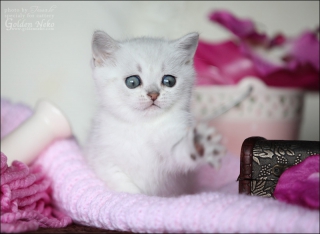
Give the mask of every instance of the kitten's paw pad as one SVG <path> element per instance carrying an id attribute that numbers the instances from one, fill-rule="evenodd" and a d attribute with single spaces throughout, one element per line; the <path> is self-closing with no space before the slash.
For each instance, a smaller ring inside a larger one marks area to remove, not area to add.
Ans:
<path id="1" fill-rule="evenodd" d="M 208 146 L 208 151 L 206 155 L 205 160 L 211 166 L 217 169 L 220 167 L 222 158 L 225 156 L 226 152 L 226 150 L 224 146 L 220 144 L 213 144 L 215 145 Z"/>
<path id="2" fill-rule="evenodd" d="M 220 167 L 222 157 L 224 157 L 226 150 L 224 146 L 219 142 L 221 142 L 222 136 L 217 132 L 215 128 L 209 126 L 201 123 L 194 128 L 194 143 L 195 153 L 191 155 L 191 159 L 195 160 L 199 158 L 205 162 L 216 168 Z"/>

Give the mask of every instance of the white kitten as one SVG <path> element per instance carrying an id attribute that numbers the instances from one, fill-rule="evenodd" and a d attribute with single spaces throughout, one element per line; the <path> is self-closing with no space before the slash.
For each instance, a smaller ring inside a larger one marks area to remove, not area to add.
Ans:
<path id="1" fill-rule="evenodd" d="M 99 107 L 92 123 L 92 129 L 85 150 L 85 156 L 89 164 L 100 178 L 105 181 L 108 187 L 114 190 L 132 193 L 143 193 L 149 195 L 167 196 L 178 195 L 189 191 L 187 187 L 188 173 L 203 163 L 209 162 L 217 167 L 224 150 L 219 143 L 220 135 L 215 135 L 214 130 L 203 125 L 198 125 L 195 132 L 190 109 L 190 103 L 195 74 L 193 66 L 193 58 L 197 45 L 199 37 L 197 33 L 191 33 L 177 40 L 168 40 L 146 37 L 123 41 L 116 41 L 102 31 L 96 31 L 93 36 L 92 44 L 93 56 L 92 63 L 93 75 L 96 85 Z"/>

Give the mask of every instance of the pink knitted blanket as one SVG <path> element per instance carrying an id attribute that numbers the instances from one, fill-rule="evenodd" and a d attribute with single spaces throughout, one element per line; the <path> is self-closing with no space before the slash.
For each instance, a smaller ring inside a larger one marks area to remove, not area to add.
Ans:
<path id="1" fill-rule="evenodd" d="M 138 194 L 134 195 L 110 191 L 94 174 L 87 166 L 82 156 L 80 148 L 75 139 L 58 140 L 40 154 L 34 165 L 41 165 L 48 176 L 52 181 L 52 188 L 53 202 L 62 211 L 72 217 L 73 221 L 80 224 L 114 230 L 157 233 L 161 232 L 178 233 L 184 232 L 193 233 L 237 233 L 241 232 L 250 233 L 319 233 L 319 211 L 284 203 L 271 199 L 236 194 L 233 186 L 225 186 L 220 182 L 219 186 L 208 186 L 208 182 L 204 182 L 199 188 L 199 193 L 192 195 L 188 195 L 172 198 L 152 197 Z M 3 129 L 4 135 L 28 117 L 24 106 L 14 105 L 5 100 L 1 100 L 1 125 L 5 123 Z M 215 174 L 216 178 L 212 182 L 218 181 L 231 182 L 226 179 L 228 174 L 235 175 L 232 171 L 226 170 Z M 232 161 L 227 165 L 238 165 Z"/>

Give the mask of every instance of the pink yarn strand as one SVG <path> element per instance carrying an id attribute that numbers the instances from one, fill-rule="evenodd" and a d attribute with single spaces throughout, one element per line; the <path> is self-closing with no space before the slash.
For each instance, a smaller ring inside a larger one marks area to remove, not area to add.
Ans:
<path id="1" fill-rule="evenodd" d="M 35 183 L 26 188 L 19 189 L 12 191 L 12 199 L 21 198 L 27 197 L 39 192 L 46 190 L 49 187 L 50 183 L 48 180 L 44 180 L 39 183 Z"/>
<path id="2" fill-rule="evenodd" d="M 29 168 L 24 164 L 18 161 L 13 161 L 12 166 L 7 169 L 5 173 L 1 174 L 1 180 L 0 185 L 6 184 L 11 182 L 15 180 L 24 178 L 28 175 L 29 171 Z"/>

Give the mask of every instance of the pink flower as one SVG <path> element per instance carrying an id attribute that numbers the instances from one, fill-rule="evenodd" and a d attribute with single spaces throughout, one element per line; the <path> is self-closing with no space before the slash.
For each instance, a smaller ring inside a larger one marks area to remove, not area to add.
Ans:
<path id="1" fill-rule="evenodd" d="M 224 84 L 235 84 L 244 77 L 250 75 L 255 76 L 259 76 L 251 60 L 243 55 L 243 53 L 240 48 L 236 43 L 232 41 L 228 41 L 221 43 L 214 44 L 216 43 L 205 42 L 200 40 L 196 52 L 195 56 L 194 63 L 197 73 L 197 85 Z"/>
<path id="2" fill-rule="evenodd" d="M 319 71 L 319 40 L 317 37 L 316 33 L 308 31 L 303 32 L 300 36 L 293 40 L 292 41 L 290 46 L 290 50 L 288 54 L 292 60 L 296 60 L 297 63 L 305 63 L 305 64 L 309 63 L 315 69 Z M 318 29 L 318 34 L 319 32 L 319 27 Z"/>
<path id="3" fill-rule="evenodd" d="M 312 90 L 319 90 L 319 39 L 316 37 L 318 32 L 306 31 L 296 38 L 286 38 L 282 33 L 270 38 L 266 34 L 258 32 L 253 22 L 248 19 L 238 19 L 230 13 L 226 11 L 215 11 L 209 15 L 210 20 L 218 23 L 232 32 L 238 38 L 220 43 L 205 42 L 200 39 L 198 48 L 195 55 L 195 66 L 198 76 L 197 85 L 224 84 L 236 84 L 243 78 L 247 76 L 254 76 L 259 78 L 264 81 L 267 85 L 281 87 L 290 87 L 307 89 Z"/>
<path id="4" fill-rule="evenodd" d="M 300 163 L 285 170 L 282 175 L 281 175 L 277 184 L 273 195 L 277 199 L 284 202 L 304 206 L 315 209 L 319 209 L 319 178 L 320 156 L 319 155 L 315 156 L 310 156 L 308 157 Z"/>
<path id="5" fill-rule="evenodd" d="M 210 14 L 209 17 L 210 20 L 220 24 L 232 32 L 233 34 L 242 39 L 245 39 L 254 42 L 263 42 L 267 40 L 267 36 L 265 34 L 257 32 L 257 31 L 254 24 L 251 20 L 247 19 L 239 19 L 237 18 L 227 11 L 223 10 L 219 10 L 221 11 L 216 11 Z"/>

